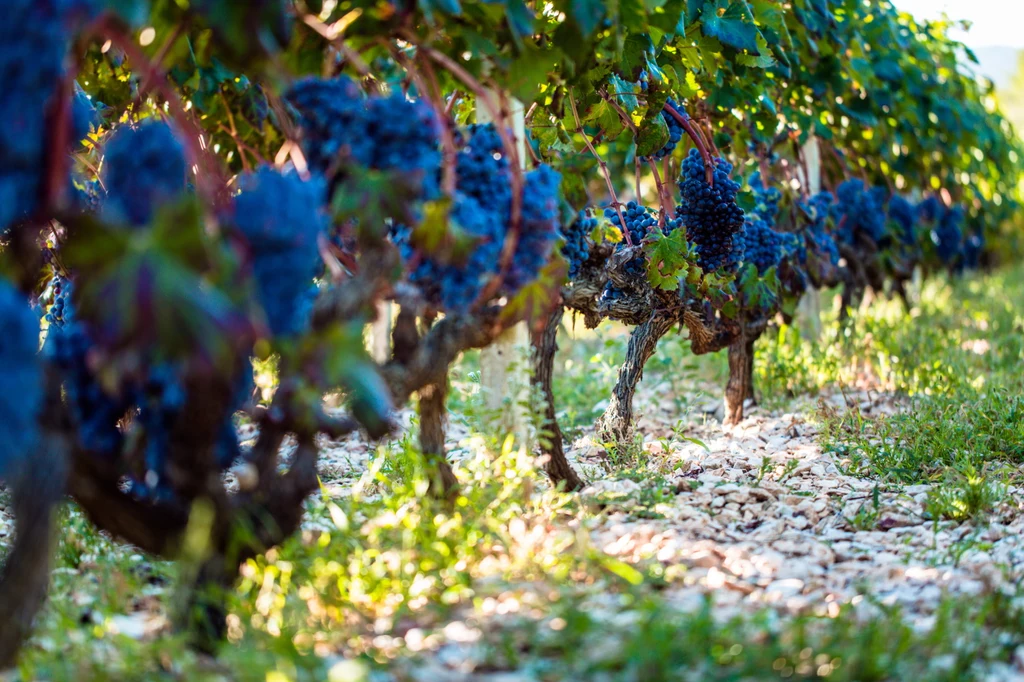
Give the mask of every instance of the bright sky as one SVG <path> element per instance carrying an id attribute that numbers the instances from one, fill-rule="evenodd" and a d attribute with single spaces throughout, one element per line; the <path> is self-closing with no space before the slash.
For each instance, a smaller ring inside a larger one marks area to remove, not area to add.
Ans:
<path id="1" fill-rule="evenodd" d="M 900 10 L 911 13 L 920 18 L 940 18 L 945 11 L 951 19 L 959 20 L 964 19 L 974 22 L 971 30 L 965 35 L 957 31 L 953 35 L 973 48 L 993 46 L 1004 46 L 1024 49 L 1024 0 L 892 0 Z"/>

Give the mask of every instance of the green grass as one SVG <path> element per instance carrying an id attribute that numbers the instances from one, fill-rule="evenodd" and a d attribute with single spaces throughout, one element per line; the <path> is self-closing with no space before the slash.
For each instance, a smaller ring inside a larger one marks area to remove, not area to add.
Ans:
<path id="1" fill-rule="evenodd" d="M 844 410 L 823 404 L 817 415 L 823 431 L 823 444 L 843 461 L 849 470 L 895 484 L 970 480 L 979 476 L 999 478 L 1008 466 L 1024 464 L 1024 297 L 1024 278 L 1020 269 L 952 282 L 940 280 L 929 282 L 908 316 L 899 301 L 881 300 L 857 315 L 847 326 L 828 319 L 822 341 L 817 344 L 800 343 L 799 335 L 787 328 L 757 345 L 758 386 L 766 395 L 813 394 L 822 390 L 864 387 L 889 394 L 903 406 L 895 416 L 867 419 L 853 402 Z"/>
<path id="2" fill-rule="evenodd" d="M 587 529 L 622 506 L 586 504 L 544 486 L 533 460 L 491 427 L 479 390 L 478 355 L 470 354 L 452 371 L 452 420 L 468 428 L 468 457 L 458 469 L 463 494 L 449 507 L 427 499 L 425 469 L 412 435 L 381 447 L 358 483 L 343 496 L 310 499 L 306 529 L 286 544 L 246 564 L 239 588 L 229 595 L 229 640 L 214 659 L 198 655 L 166 627 L 150 640 L 136 641 L 116 632 L 125 613 L 173 614 L 184 569 L 144 557 L 96 532 L 74 508 L 67 513 L 58 550 L 51 600 L 13 680 L 331 680 L 338 682 L 430 679 L 430 651 L 442 648 L 451 660 L 473 653 L 479 671 L 518 671 L 523 681 L 609 681 L 812 679 L 845 680 L 968 680 L 978 678 L 986 662 L 1007 662 L 1024 640 L 1020 590 L 944 600 L 933 622 L 918 628 L 899 610 L 865 601 L 832 613 L 782 619 L 771 609 L 728 618 L 711 599 L 682 609 L 671 595 L 687 578 L 685 567 L 653 561 L 626 564 L 594 547 Z M 1024 461 L 1024 363 L 1024 270 L 962 281 L 928 283 L 908 317 L 896 301 L 878 300 L 844 327 L 828 316 L 821 343 L 802 343 L 792 328 L 765 337 L 757 346 L 757 389 L 768 406 L 786 406 L 798 395 L 821 428 L 821 442 L 847 471 L 876 480 L 875 491 L 847 521 L 855 528 L 877 528 L 880 490 L 921 482 L 935 482 L 926 507 L 933 520 L 967 521 L 978 527 L 953 550 L 959 555 L 985 548 L 979 536 L 987 515 L 1004 503 Z M 570 437 L 593 422 L 611 388 L 626 339 L 621 333 L 603 337 L 581 331 L 573 341 L 562 339 L 556 378 L 560 416 Z M 683 440 L 702 386 L 716 399 L 724 385 L 725 357 L 692 358 L 683 340 L 671 335 L 647 370 L 645 382 L 667 382 L 666 398 L 680 422 L 670 439 Z M 639 442 L 607 452 L 608 470 L 639 484 L 642 492 L 626 512 L 632 520 L 654 519 L 677 492 L 659 457 L 649 456 Z M 889 393 L 904 406 L 894 417 L 870 418 L 855 407 L 814 407 L 815 395 L 860 388 Z"/>
<path id="3" fill-rule="evenodd" d="M 383 449 L 350 496 L 310 501 L 311 528 L 282 547 L 246 564 L 238 591 L 230 595 L 229 641 L 215 661 L 191 653 L 180 636 L 166 634 L 142 644 L 115 633 L 111 617 L 144 606 L 143 599 L 156 598 L 167 608 L 174 600 L 173 567 L 151 564 L 95 533 L 74 513 L 65 530 L 60 562 L 67 571 L 59 571 L 50 608 L 20 668 L 24 679 L 89 680 L 232 680 L 413 679 L 411 672 L 426 664 L 425 650 L 447 643 L 453 632 L 472 632 L 474 657 L 488 670 L 517 670 L 536 680 L 816 679 L 845 680 L 970 680 L 982 660 L 1006 660 L 1024 639 L 1024 614 L 1010 596 L 997 592 L 982 598 L 944 601 L 932 627 L 916 631 L 897 610 L 877 606 L 876 616 L 855 618 L 851 606 L 830 617 L 805 615 L 783 623 L 769 610 L 743 617 L 720 618 L 710 597 L 694 611 L 677 609 L 661 595 L 686 576 L 657 565 L 627 565 L 602 553 L 573 528 L 592 516 L 569 496 L 540 491 L 531 458 L 507 446 L 497 454 L 484 448 L 461 471 L 468 484 L 452 509 L 424 497 L 425 479 L 415 474 L 401 480 L 384 474 L 388 461 L 400 453 Z M 353 661 L 327 677 L 343 656 Z"/>

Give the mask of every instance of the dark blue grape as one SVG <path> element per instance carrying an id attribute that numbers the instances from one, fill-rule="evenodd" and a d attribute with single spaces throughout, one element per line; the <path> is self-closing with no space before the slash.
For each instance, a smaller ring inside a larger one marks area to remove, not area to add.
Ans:
<path id="1" fill-rule="evenodd" d="M 101 203 L 102 214 L 107 221 L 139 227 L 149 224 L 160 205 L 179 199 L 186 191 L 186 162 L 183 145 L 168 124 L 160 120 L 150 119 L 136 127 L 123 125 L 111 135 L 104 148 L 103 184 L 107 192 Z"/>
<path id="2" fill-rule="evenodd" d="M 45 318 L 51 328 L 59 329 L 64 327 L 73 320 L 73 307 L 72 302 L 73 285 L 72 281 L 64 277 L 57 275 L 52 279 L 51 286 L 53 301 Z"/>
<path id="3" fill-rule="evenodd" d="M 358 86 L 348 77 L 342 76 L 334 79 L 309 78 L 298 82 L 286 95 L 286 101 L 299 112 L 298 122 L 302 131 L 304 152 L 311 169 L 324 173 L 337 163 L 339 156 L 345 155 L 361 163 L 372 156 L 372 141 L 368 134 L 363 98 Z"/>
<path id="4" fill-rule="evenodd" d="M 562 230 L 562 234 L 565 241 L 562 252 L 569 264 L 568 276 L 570 280 L 575 279 L 581 273 L 583 265 L 589 257 L 590 253 L 591 235 L 598 225 L 598 221 L 586 211 L 581 210 L 574 221 Z"/>
<path id="5" fill-rule="evenodd" d="M 621 208 L 622 217 L 625 221 L 625 231 L 621 222 L 618 211 L 614 207 L 609 207 L 604 210 L 605 215 L 623 234 L 628 233 L 631 241 L 635 246 L 644 240 L 648 232 L 656 228 L 658 224 L 658 218 L 655 211 L 639 204 L 635 201 L 631 201 Z"/>
<path id="6" fill-rule="evenodd" d="M 503 247 L 511 219 L 511 170 L 498 134 L 493 125 L 471 126 L 464 136 L 465 144 L 458 154 L 456 162 L 458 189 L 454 197 L 450 217 L 463 246 L 454 253 L 420 253 L 411 242 L 412 230 L 405 226 L 396 226 L 392 233 L 405 261 L 417 263 L 409 277 L 434 304 L 452 312 L 466 311 L 498 271 Z M 512 296 L 523 286 L 536 278 L 549 257 L 558 236 L 560 192 L 560 175 L 545 165 L 525 174 L 519 238 L 510 268 L 502 285 L 502 293 Z"/>
<path id="7" fill-rule="evenodd" d="M 736 203 L 736 196 L 740 187 L 730 176 L 732 166 L 719 158 L 714 171 L 714 187 L 709 185 L 706 178 L 704 160 L 696 149 L 692 149 L 682 164 L 681 175 L 678 182 L 682 199 L 677 213 L 687 231 L 687 240 L 694 245 L 698 255 L 698 264 L 706 272 L 722 269 L 729 271 L 735 270 L 737 264 L 733 247 L 733 237 L 744 228 L 744 212 Z"/>
<path id="8" fill-rule="evenodd" d="M 311 310 L 310 288 L 320 262 L 318 238 L 326 233 L 327 217 L 323 210 L 326 199 L 326 184 L 317 176 L 305 182 L 295 173 L 284 174 L 270 167 L 263 167 L 256 171 L 240 176 L 238 184 L 241 192 L 235 199 L 231 221 L 249 241 L 258 299 L 265 313 L 270 332 L 275 336 L 286 336 L 301 332 L 308 323 Z"/>
<path id="9" fill-rule="evenodd" d="M 524 286 L 536 280 L 539 274 L 549 260 L 559 234 L 559 214 L 561 175 L 546 165 L 542 165 L 525 175 L 520 233 L 513 256 L 512 262 L 504 283 L 504 289 L 507 294 L 513 295 Z"/>
<path id="10" fill-rule="evenodd" d="M 917 211 L 913 204 L 901 195 L 894 195 L 889 203 L 888 212 L 890 221 L 895 224 L 897 231 L 897 236 L 901 243 L 908 246 L 915 245 L 917 240 L 916 233 Z"/>
<path id="11" fill-rule="evenodd" d="M 883 196 L 887 191 L 882 188 L 868 189 L 861 179 L 850 179 L 840 184 L 836 191 L 838 202 L 832 207 L 837 226 L 837 239 L 842 243 L 853 245 L 856 241 L 857 235 L 863 234 L 875 244 L 884 245 L 887 235 L 885 210 Z"/>
<path id="12" fill-rule="evenodd" d="M 926 198 L 918 205 L 917 210 L 918 218 L 930 228 L 937 222 L 946 209 L 936 195 L 931 195 Z"/>
<path id="13" fill-rule="evenodd" d="M 760 218 L 748 217 L 745 222 L 742 237 L 744 248 L 742 262 L 754 264 L 759 274 L 763 274 L 772 267 L 777 267 L 782 259 L 783 253 L 781 235 L 771 228 L 769 224 Z"/>
<path id="14" fill-rule="evenodd" d="M 81 0 L 10 0 L 4 4 L 4 17 L 0 29 L 0 71 L 3 75 L 5 92 L 0 104 L 0 180 L 0 233 L 7 231 L 13 224 L 34 215 L 40 210 L 47 163 L 47 110 L 56 95 L 64 72 L 64 61 L 71 34 L 96 11 L 92 3 Z"/>
<path id="15" fill-rule="evenodd" d="M 671 155 L 682 139 L 684 132 L 684 127 L 668 112 L 663 109 L 660 114 L 668 126 L 669 138 L 663 147 L 654 153 L 650 158 L 654 160 L 660 160 L 665 157 Z M 674 107 L 678 112 L 681 108 L 672 99 L 668 99 L 666 105 Z M 641 157 L 641 160 L 646 160 L 647 157 Z"/>
<path id="16" fill-rule="evenodd" d="M 0 371 L 4 378 L 3 389 L 0 393 L 0 479 L 11 475 L 22 461 L 31 455 L 38 436 L 38 420 L 43 398 L 42 369 L 38 355 L 39 335 L 39 320 L 24 296 L 4 280 L 0 280 L 0 326 L 3 330 L 0 340 Z"/>
<path id="17" fill-rule="evenodd" d="M 79 441 L 86 450 L 110 456 L 120 452 L 124 437 L 118 428 L 118 422 L 123 418 L 130 406 L 124 398 L 108 393 L 91 370 L 88 361 L 93 345 L 82 323 L 74 320 L 74 316 L 64 312 L 69 321 L 62 327 L 50 328 L 43 350 L 62 376 L 67 402 L 76 424 Z"/>
<path id="18" fill-rule="evenodd" d="M 972 270 L 979 268 L 981 264 L 981 259 L 984 252 L 985 242 L 983 233 L 979 231 L 969 234 L 963 242 L 962 253 L 962 264 L 965 269 Z"/>
<path id="19" fill-rule="evenodd" d="M 931 232 L 931 239 L 936 248 L 936 252 L 943 264 L 952 264 L 961 253 L 963 237 L 962 225 L 964 217 L 964 212 L 961 206 L 955 206 L 944 211 L 937 226 Z"/>
<path id="20" fill-rule="evenodd" d="M 354 82 L 343 76 L 330 80 L 311 78 L 300 82 L 287 93 L 286 99 L 299 113 L 298 121 L 303 133 L 303 149 L 311 168 L 325 175 L 336 169 L 340 161 L 347 159 L 369 169 L 402 171 L 418 179 L 422 198 L 433 198 L 439 193 L 438 172 L 441 161 L 439 146 L 439 124 L 431 108 L 422 101 L 410 100 L 400 93 L 385 97 L 364 97 Z"/>
<path id="21" fill-rule="evenodd" d="M 807 230 L 809 243 L 820 255 L 825 257 L 833 266 L 838 265 L 840 258 L 838 247 L 832 235 L 828 230 L 827 222 L 829 218 L 834 200 L 833 194 L 826 192 L 821 192 L 800 205 L 810 218 Z"/>
<path id="22" fill-rule="evenodd" d="M 469 129 L 466 145 L 459 151 L 456 164 L 458 188 L 460 192 L 476 200 L 479 204 L 495 211 L 499 221 L 506 225 L 510 219 L 512 176 L 510 163 L 504 151 L 500 136 L 493 124 L 472 126 Z"/>

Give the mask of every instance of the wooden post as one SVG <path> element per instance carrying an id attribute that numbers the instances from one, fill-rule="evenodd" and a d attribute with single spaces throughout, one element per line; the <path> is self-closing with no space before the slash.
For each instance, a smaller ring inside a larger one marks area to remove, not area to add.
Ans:
<path id="1" fill-rule="evenodd" d="M 377 303 L 377 318 L 370 327 L 369 349 L 372 359 L 376 362 L 382 364 L 390 360 L 392 324 L 392 303 L 388 301 L 382 301 Z"/>
<path id="2" fill-rule="evenodd" d="M 495 426 L 514 434 L 520 446 L 530 447 L 528 423 L 525 407 L 529 397 L 530 384 L 527 370 L 530 365 L 530 347 L 528 331 L 525 323 L 519 323 L 506 331 L 492 344 L 481 350 L 481 383 L 486 407 L 500 416 Z M 510 99 L 513 132 L 521 167 L 526 168 L 525 111 L 521 101 Z M 490 110 L 481 102 L 477 102 L 476 119 L 479 124 L 491 122 Z"/>
<path id="3" fill-rule="evenodd" d="M 822 331 L 821 314 L 821 292 L 815 288 L 810 288 L 804 294 L 799 303 L 796 315 L 797 322 L 802 336 L 815 343 L 820 337 Z M 819 140 L 812 135 L 803 148 L 803 155 L 806 165 L 807 177 L 801 177 L 804 186 L 812 197 L 821 191 L 821 154 Z"/>

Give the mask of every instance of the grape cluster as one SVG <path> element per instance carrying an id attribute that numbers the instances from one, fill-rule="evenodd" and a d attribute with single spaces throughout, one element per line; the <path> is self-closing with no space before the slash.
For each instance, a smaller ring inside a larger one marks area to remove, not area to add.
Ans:
<path id="1" fill-rule="evenodd" d="M 105 390 L 90 368 L 89 359 L 93 346 L 84 325 L 65 311 L 69 323 L 48 332 L 44 352 L 61 374 L 68 403 L 76 423 L 79 440 L 85 449 L 106 455 L 120 452 L 124 437 L 116 425 L 131 405 L 122 397 L 110 394 Z"/>
<path id="2" fill-rule="evenodd" d="M 978 231 L 970 233 L 964 240 L 962 248 L 962 266 L 967 269 L 972 270 L 980 267 L 985 244 L 983 232 Z"/>
<path id="3" fill-rule="evenodd" d="M 0 340 L 0 370 L 4 378 L 3 391 L 0 391 L 0 478 L 10 476 L 20 461 L 30 456 L 38 434 L 38 419 L 43 397 L 42 382 L 42 370 L 37 352 L 39 340 L 39 320 L 22 294 L 4 280 L 0 280 L 0 326 L 3 330 Z"/>
<path id="4" fill-rule="evenodd" d="M 448 311 L 459 312 L 467 310 L 497 271 L 511 218 L 511 169 L 499 135 L 492 124 L 472 126 L 462 135 L 464 143 L 457 156 L 456 167 L 458 186 L 450 214 L 457 238 L 464 245 L 453 253 L 424 254 L 418 252 L 411 242 L 412 231 L 404 226 L 397 226 L 392 235 L 405 261 L 417 263 L 410 277 L 428 298 Z M 549 257 L 558 237 L 561 175 L 543 165 L 525 175 L 519 237 L 510 267 L 502 286 L 503 293 L 510 296 L 535 278 Z"/>
<path id="5" fill-rule="evenodd" d="M 781 191 L 775 187 L 769 187 L 764 181 L 759 170 L 755 171 L 748 180 L 755 200 L 755 207 L 752 212 L 759 218 L 770 225 L 774 224 L 778 214 L 778 210 L 782 197 Z"/>
<path id="6" fill-rule="evenodd" d="M 50 328 L 63 328 L 73 319 L 71 299 L 73 288 L 72 281 L 57 274 L 52 280 L 51 287 L 53 298 L 53 302 L 45 316 L 47 322 Z"/>
<path id="7" fill-rule="evenodd" d="M 678 216 L 687 230 L 687 240 L 695 246 L 698 256 L 698 264 L 706 272 L 722 269 L 734 270 L 737 264 L 733 247 L 733 237 L 744 228 L 744 212 L 735 202 L 740 186 L 731 178 L 732 166 L 721 159 L 717 160 L 714 172 L 714 185 L 710 186 L 706 180 L 704 160 L 696 149 L 692 149 L 683 162 L 679 182 L 681 203 L 678 209 Z"/>
<path id="8" fill-rule="evenodd" d="M 897 236 L 902 244 L 909 246 L 915 245 L 917 239 L 915 229 L 917 218 L 917 211 L 913 204 L 902 196 L 896 195 L 891 198 L 888 208 L 889 220 L 897 227 Z"/>
<path id="9" fill-rule="evenodd" d="M 828 229 L 827 222 L 832 210 L 834 198 L 832 194 L 827 192 L 822 192 L 800 203 L 800 207 L 809 219 L 805 228 L 806 240 L 807 245 L 816 255 L 834 266 L 838 265 L 840 258 L 838 247 L 832 235 Z"/>
<path id="10" fill-rule="evenodd" d="M 250 249 L 258 300 L 263 308 L 270 332 L 275 336 L 285 336 L 299 333 L 307 326 L 312 308 L 311 286 L 320 262 L 317 238 L 326 233 L 327 217 L 322 211 L 326 198 L 325 184 L 318 176 L 304 181 L 295 173 L 283 173 L 266 166 L 239 178 L 240 193 L 235 199 L 230 220 L 247 239 Z"/>
<path id="11" fill-rule="evenodd" d="M 936 252 L 943 264 L 952 264 L 961 253 L 963 234 L 962 225 L 964 217 L 964 212 L 961 206 L 955 206 L 943 211 L 937 225 L 931 232 L 931 239 L 936 248 Z"/>
<path id="12" fill-rule="evenodd" d="M 742 259 L 743 262 L 755 265 L 759 274 L 763 274 L 772 267 L 777 267 L 783 255 L 781 235 L 762 219 L 751 216 L 745 222 L 742 237 L 744 248 Z"/>
<path id="13" fill-rule="evenodd" d="M 326 173 L 343 154 L 360 162 L 372 156 L 372 142 L 366 134 L 366 123 L 361 93 L 356 83 L 347 77 L 342 76 L 334 79 L 309 78 L 299 81 L 285 94 L 285 99 L 298 113 L 297 122 L 300 126 L 303 138 L 303 151 L 310 168 L 321 173 Z"/>
<path id="14" fill-rule="evenodd" d="M 71 139 L 73 143 L 79 145 L 99 124 L 100 119 L 98 110 L 86 93 L 76 83 L 74 96 L 72 100 L 72 130 Z"/>
<path id="15" fill-rule="evenodd" d="M 459 191 L 455 193 L 450 219 L 460 239 L 468 243 L 466 249 L 457 254 L 419 254 L 411 242 L 412 230 L 402 225 L 393 235 L 405 262 L 417 261 L 417 265 L 410 274 L 410 280 L 417 285 L 429 300 L 451 312 L 462 312 L 468 309 L 478 296 L 490 277 L 497 272 L 501 253 L 504 225 L 500 223 L 494 210 L 481 204 L 474 198 Z"/>
<path id="16" fill-rule="evenodd" d="M 559 212 L 561 175 L 546 165 L 542 165 L 525 175 L 520 233 L 513 256 L 512 262 L 504 283 L 506 293 L 513 294 L 524 286 L 537 279 L 538 274 L 549 260 L 559 234 Z"/>
<path id="17" fill-rule="evenodd" d="M 182 143 L 168 124 L 160 120 L 150 119 L 135 127 L 123 125 L 111 135 L 104 148 L 103 184 L 107 191 L 101 202 L 101 212 L 107 221 L 136 227 L 146 226 L 150 222 L 159 206 L 177 199 L 186 192 L 186 160 Z"/>
<path id="18" fill-rule="evenodd" d="M 917 209 L 917 213 L 919 220 L 926 224 L 926 226 L 931 227 L 938 222 L 939 218 L 943 215 L 945 208 L 941 201 L 934 195 L 930 195 L 919 203 Z"/>
<path id="19" fill-rule="evenodd" d="M 4 75 L 5 94 L 0 103 L 0 181 L 0 233 L 7 231 L 13 224 L 39 211 L 47 162 L 48 151 L 46 147 L 48 105 L 56 94 L 63 72 L 63 62 L 71 34 L 94 10 L 92 3 L 81 0 L 11 0 L 4 4 L 4 20 L 0 29 L 0 70 Z"/>
<path id="20" fill-rule="evenodd" d="M 439 123 L 431 108 L 425 103 L 408 99 L 400 93 L 385 97 L 364 97 L 355 82 L 344 76 L 333 79 L 310 78 L 297 83 L 286 95 L 286 99 L 299 114 L 298 121 L 303 133 L 303 149 L 311 168 L 325 175 L 335 170 L 340 161 L 347 158 L 364 167 L 376 170 L 398 170 L 418 178 L 423 198 L 432 198 L 438 194 L 438 172 L 441 162 L 439 147 Z"/>
<path id="21" fill-rule="evenodd" d="M 667 111 L 663 109 L 660 115 L 665 121 L 668 128 L 669 135 L 669 139 L 664 146 L 648 158 L 655 160 L 660 160 L 667 156 L 671 155 L 682 139 L 684 132 L 683 126 Z M 677 111 L 681 108 L 673 100 L 669 99 L 666 105 L 674 107 Z M 642 87 L 646 89 L 643 85 L 646 81 L 641 79 Z M 641 160 L 646 160 L 648 157 L 641 157 Z"/>
<path id="22" fill-rule="evenodd" d="M 839 242 L 854 245 L 858 234 L 863 234 L 875 244 L 883 244 L 887 235 L 884 199 L 887 192 L 884 188 L 868 189 L 862 180 L 856 178 L 845 181 L 838 186 L 836 192 L 838 201 L 832 209 L 837 225 L 837 235 Z"/>
<path id="23" fill-rule="evenodd" d="M 604 209 L 605 216 L 624 234 L 628 233 L 631 241 L 634 245 L 640 244 L 649 232 L 657 227 L 658 223 L 657 212 L 634 201 L 630 201 L 621 210 L 625 225 L 624 229 L 617 210 L 613 206 Z"/>
<path id="24" fill-rule="evenodd" d="M 569 266 L 568 276 L 570 280 L 575 279 L 581 273 L 583 265 L 589 257 L 590 253 L 591 235 L 598 224 L 598 220 L 586 211 L 581 210 L 572 222 L 562 230 L 562 235 L 565 242 L 561 252 L 565 257 Z"/>
<path id="25" fill-rule="evenodd" d="M 511 169 L 509 160 L 505 153 L 499 133 L 493 124 L 471 126 L 468 128 L 465 146 L 459 151 L 456 162 L 457 182 L 460 191 L 485 206 L 495 211 L 498 218 L 503 224 L 510 220 L 511 200 Z"/>

